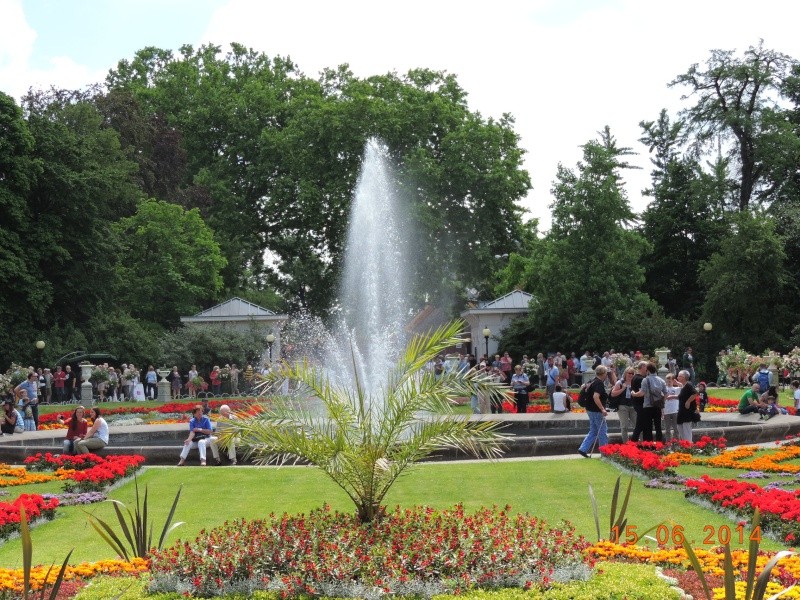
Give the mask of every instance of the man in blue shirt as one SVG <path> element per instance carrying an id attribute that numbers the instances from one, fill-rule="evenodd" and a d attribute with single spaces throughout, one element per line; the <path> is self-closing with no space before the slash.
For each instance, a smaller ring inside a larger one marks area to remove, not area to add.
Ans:
<path id="1" fill-rule="evenodd" d="M 219 464 L 218 449 L 212 443 L 212 426 L 209 417 L 203 414 L 203 406 L 197 404 L 193 410 L 193 415 L 189 424 L 189 437 L 184 441 L 184 445 L 180 455 L 180 460 L 177 466 L 185 466 L 190 449 L 198 448 L 202 467 L 206 465 L 206 450 L 207 446 L 211 447 L 218 465 Z"/>
<path id="2" fill-rule="evenodd" d="M 38 427 L 39 418 L 38 407 L 38 375 L 34 372 L 29 372 L 26 380 L 19 384 L 15 389 L 17 396 L 22 389 L 27 391 L 28 404 L 31 408 L 36 430 Z"/>
<path id="3" fill-rule="evenodd" d="M 547 379 L 546 386 L 547 395 L 550 403 L 550 409 L 553 413 L 554 407 L 553 393 L 555 392 L 555 387 L 558 382 L 560 372 L 558 366 L 554 365 L 554 357 L 548 357 L 547 361 L 546 372 Z"/>

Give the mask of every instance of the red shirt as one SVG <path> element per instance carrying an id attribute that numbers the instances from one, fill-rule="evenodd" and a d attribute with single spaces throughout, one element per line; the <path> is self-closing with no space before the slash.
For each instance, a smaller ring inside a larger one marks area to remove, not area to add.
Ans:
<path id="1" fill-rule="evenodd" d="M 84 419 L 78 423 L 76 429 L 71 429 L 70 426 L 72 419 L 68 419 L 65 423 L 67 425 L 67 429 L 66 440 L 73 440 L 76 436 L 85 437 L 88 430 L 88 422 Z"/>
<path id="2" fill-rule="evenodd" d="M 66 371 L 56 371 L 53 375 L 54 384 L 56 388 L 64 388 L 64 382 L 66 378 Z"/>
<path id="3" fill-rule="evenodd" d="M 210 374 L 210 380 L 212 384 L 213 385 L 217 385 L 219 382 L 219 378 L 220 372 L 218 371 L 212 371 Z"/>

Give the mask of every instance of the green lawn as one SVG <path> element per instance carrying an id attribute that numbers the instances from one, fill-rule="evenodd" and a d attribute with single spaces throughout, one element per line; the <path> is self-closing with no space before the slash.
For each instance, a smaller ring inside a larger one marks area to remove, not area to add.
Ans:
<path id="1" fill-rule="evenodd" d="M 437 463 L 423 465 L 397 482 L 384 503 L 388 506 L 422 504 L 445 508 L 461 501 L 470 510 L 486 505 L 511 506 L 514 511 L 527 511 L 554 524 L 563 519 L 569 520 L 590 540 L 597 539 L 588 493 L 588 483 L 592 484 L 600 507 L 601 527 L 606 527 L 613 485 L 619 472 L 611 465 L 596 459 L 564 460 Z M 327 502 L 335 509 L 351 512 L 352 507 L 346 495 L 323 475 L 312 468 L 208 467 L 149 467 L 139 477 L 140 486 L 149 485 L 151 508 L 158 530 L 180 483 L 184 485 L 176 519 L 186 522 L 170 539 L 191 539 L 200 531 L 239 517 L 251 519 L 282 512 L 306 512 Z M 82 507 L 66 507 L 59 510 L 54 521 L 40 525 L 33 530 L 34 563 L 60 562 L 70 548 L 75 548 L 71 563 L 114 557 L 87 522 L 84 509 L 106 519 L 114 518 L 110 503 Z M 711 511 L 687 503 L 679 491 L 646 489 L 642 480 L 635 479 L 628 522 L 641 532 L 661 521 L 675 520 L 682 525 L 687 536 L 701 546 L 706 525 L 716 528 L 731 522 Z M 12 540 L 0 546 L 0 566 L 17 567 L 21 565 L 20 540 Z M 112 492 L 112 497 L 128 504 L 133 500 L 133 482 Z M 58 484 L 50 484 L 10 489 L 13 496 L 23 491 L 40 492 L 57 490 Z M 780 548 L 776 543 L 765 542 L 765 549 Z M 726 470 L 727 477 L 735 477 L 735 471 Z"/>

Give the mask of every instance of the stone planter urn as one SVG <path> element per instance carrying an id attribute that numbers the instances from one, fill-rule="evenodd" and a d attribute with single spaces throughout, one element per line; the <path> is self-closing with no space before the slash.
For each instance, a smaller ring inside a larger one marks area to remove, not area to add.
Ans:
<path id="1" fill-rule="evenodd" d="M 81 363 L 80 365 L 82 382 L 80 387 L 81 391 L 80 395 L 82 404 L 89 405 L 93 403 L 92 385 L 90 381 L 94 365 L 87 363 Z"/>
<path id="2" fill-rule="evenodd" d="M 669 348 L 657 348 L 655 351 L 657 357 L 659 365 L 658 370 L 659 376 L 663 378 L 669 372 L 668 365 L 668 356 L 671 351 Z"/>
<path id="3" fill-rule="evenodd" d="M 162 367 L 157 370 L 157 373 L 160 378 L 157 385 L 158 393 L 157 399 L 162 402 L 170 402 L 170 382 L 166 378 L 170 372 L 170 368 Z"/>

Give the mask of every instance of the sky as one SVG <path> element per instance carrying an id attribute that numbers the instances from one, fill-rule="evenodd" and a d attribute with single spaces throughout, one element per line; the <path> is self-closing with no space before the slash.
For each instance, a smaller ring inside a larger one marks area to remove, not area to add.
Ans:
<path id="1" fill-rule="evenodd" d="M 426 67 L 455 74 L 468 95 L 470 109 L 495 118 L 509 112 L 514 118 L 534 188 L 522 201 L 528 217 L 537 218 L 543 231 L 549 228 L 550 193 L 559 162 L 572 169 L 581 158 L 581 147 L 607 125 L 620 144 L 640 153 L 631 161 L 642 169 L 626 173 L 626 191 L 634 211 L 644 210 L 647 201 L 640 192 L 649 184 L 650 163 L 646 148 L 639 142 L 641 120 L 655 120 L 663 107 L 673 115 L 691 102 L 680 98 L 686 90 L 668 87 L 668 83 L 695 63 L 705 63 L 713 48 L 741 51 L 763 39 L 765 46 L 800 59 L 800 37 L 796 33 L 800 4 L 794 1 L 688 0 L 496 0 L 492 1 L 408 0 L 401 2 L 326 0 L 0 0 L 0 89 L 18 100 L 29 87 L 79 88 L 103 80 L 108 70 L 146 45 L 175 50 L 184 45 L 240 43 L 273 56 L 289 56 L 307 76 L 315 76 L 324 68 L 347 63 L 358 77 Z"/>

